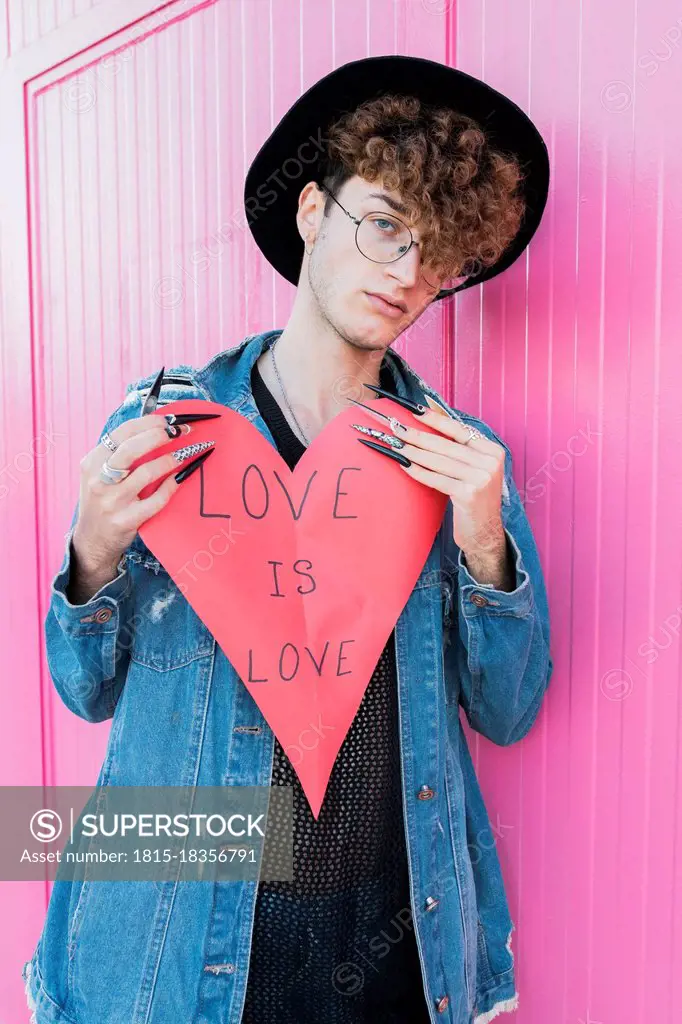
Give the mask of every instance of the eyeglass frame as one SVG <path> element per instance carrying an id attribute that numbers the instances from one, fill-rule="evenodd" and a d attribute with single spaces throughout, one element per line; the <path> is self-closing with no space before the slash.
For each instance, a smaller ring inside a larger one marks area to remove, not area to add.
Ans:
<path id="1" fill-rule="evenodd" d="M 389 263 L 396 262 L 410 251 L 413 245 L 419 246 L 420 243 L 415 241 L 410 228 L 407 224 L 394 214 L 389 215 L 402 223 L 409 233 L 411 238 L 410 246 L 406 250 L 393 260 L 385 261 L 376 261 L 366 255 L 359 246 L 357 242 L 357 236 L 360 225 L 364 219 L 372 214 L 383 214 L 385 211 L 370 211 L 359 220 L 349 212 L 340 202 L 327 186 L 319 182 L 315 182 L 316 185 L 327 193 L 356 225 L 355 242 L 359 252 L 366 258 L 373 262 L 385 265 Z M 436 294 L 431 301 L 434 302 L 453 294 L 461 289 L 462 285 L 466 282 L 461 282 L 458 286 L 446 289 L 440 289 Z M 423 272 L 420 266 L 420 272 L 423 277 Z M 425 277 L 424 279 L 428 285 Z"/>

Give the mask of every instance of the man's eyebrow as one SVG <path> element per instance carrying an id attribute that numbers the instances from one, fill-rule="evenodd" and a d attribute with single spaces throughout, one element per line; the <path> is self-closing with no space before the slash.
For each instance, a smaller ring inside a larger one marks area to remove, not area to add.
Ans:
<path id="1" fill-rule="evenodd" d="M 366 199 L 374 198 L 382 201 L 396 212 L 405 215 L 407 215 L 409 211 L 403 204 L 393 198 L 388 194 L 384 192 L 374 192 L 367 194 Z"/>

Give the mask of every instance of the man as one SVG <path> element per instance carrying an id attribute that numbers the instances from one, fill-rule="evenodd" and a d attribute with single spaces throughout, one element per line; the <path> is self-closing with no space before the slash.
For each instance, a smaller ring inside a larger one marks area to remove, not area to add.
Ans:
<path id="1" fill-rule="evenodd" d="M 518 1005 L 511 948 L 511 922 L 494 841 L 458 713 L 461 704 L 472 727 L 500 746 L 521 740 L 535 721 L 552 672 L 547 601 L 537 550 L 512 476 L 510 451 L 485 422 L 448 406 L 389 346 L 437 300 L 496 275 L 521 254 L 539 224 L 547 195 L 547 155 L 536 129 L 514 104 L 475 79 L 431 61 L 394 55 L 351 62 L 322 79 L 292 106 L 255 159 L 246 179 L 245 202 L 254 239 L 273 266 L 298 287 L 286 328 L 250 336 L 198 369 L 184 365 L 129 385 L 125 401 L 108 419 L 98 445 L 83 459 L 81 492 L 46 622 L 47 657 L 55 685 L 66 706 L 90 722 L 114 718 L 98 785 L 292 786 L 294 801 L 294 880 L 205 884 L 56 882 L 41 939 L 23 972 L 37 1024 L 85 1021 L 91 1024 L 224 1024 L 235 1021 L 288 1024 L 411 1024 L 422 1021 L 483 1024 Z M 196 456 L 176 475 L 178 451 L 128 467 L 180 433 L 177 426 L 142 414 L 159 395 L 162 403 L 189 397 L 210 399 L 243 414 L 276 448 L 291 468 L 332 419 L 353 403 L 377 424 L 353 424 L 359 442 L 447 500 L 447 510 L 423 569 L 387 643 L 333 767 L 318 818 L 313 816 L 291 760 L 215 639 L 137 532 L 216 450 L 209 440 L 192 445 L 196 422 L 184 425 L 182 456 Z M 301 188 L 282 188 L 281 168 L 294 156 L 305 179 Z M 324 151 L 307 144 L 323 127 Z M 160 481 L 154 492 L 140 500 L 142 487 Z"/>

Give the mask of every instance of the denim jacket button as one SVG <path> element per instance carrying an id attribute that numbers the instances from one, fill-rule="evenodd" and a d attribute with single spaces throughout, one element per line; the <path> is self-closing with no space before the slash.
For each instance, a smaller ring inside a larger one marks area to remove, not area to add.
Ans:
<path id="1" fill-rule="evenodd" d="M 113 614 L 112 609 L 107 607 L 104 607 L 99 609 L 94 613 L 93 617 L 94 621 L 102 623 L 110 620 Z"/>
<path id="2" fill-rule="evenodd" d="M 439 904 L 439 900 L 431 896 L 427 896 L 425 902 L 425 907 L 426 911 L 430 911 L 434 909 Z"/>
<path id="3" fill-rule="evenodd" d="M 419 799 L 424 800 L 431 799 L 434 795 L 434 791 L 427 784 L 423 784 L 420 788 L 420 790 L 417 795 Z"/>
<path id="4" fill-rule="evenodd" d="M 487 599 L 483 595 L 476 593 L 472 594 L 470 599 L 472 603 L 473 603 L 479 607 L 483 607 L 489 603 Z"/>
<path id="5" fill-rule="evenodd" d="M 449 1004 L 449 997 L 446 995 L 439 999 L 436 1004 L 436 1008 L 437 1012 L 441 1013 L 445 1011 Z"/>

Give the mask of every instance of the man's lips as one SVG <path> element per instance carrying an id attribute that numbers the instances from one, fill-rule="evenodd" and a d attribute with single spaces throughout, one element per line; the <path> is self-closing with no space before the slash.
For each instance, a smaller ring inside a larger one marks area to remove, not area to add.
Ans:
<path id="1" fill-rule="evenodd" d="M 395 318 L 402 316 L 405 311 L 401 306 L 387 299 L 376 293 L 372 293 L 366 292 L 367 296 L 376 309 L 384 313 Z"/>

